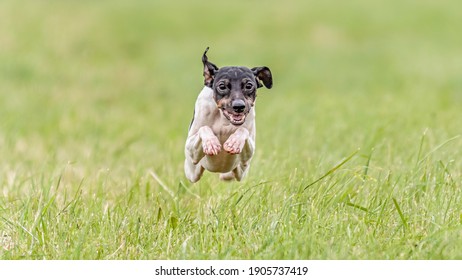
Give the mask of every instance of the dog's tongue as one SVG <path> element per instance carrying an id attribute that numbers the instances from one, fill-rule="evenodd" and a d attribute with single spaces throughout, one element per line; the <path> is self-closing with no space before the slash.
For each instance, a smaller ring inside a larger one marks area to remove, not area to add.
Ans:
<path id="1" fill-rule="evenodd" d="M 235 125 L 241 125 L 244 121 L 246 116 L 244 115 L 246 114 L 232 113 L 225 110 L 223 110 L 223 113 L 230 122 Z"/>
<path id="2" fill-rule="evenodd" d="M 236 115 L 232 114 L 231 116 L 232 116 L 233 121 L 237 122 L 241 122 L 243 119 L 243 115 Z"/>

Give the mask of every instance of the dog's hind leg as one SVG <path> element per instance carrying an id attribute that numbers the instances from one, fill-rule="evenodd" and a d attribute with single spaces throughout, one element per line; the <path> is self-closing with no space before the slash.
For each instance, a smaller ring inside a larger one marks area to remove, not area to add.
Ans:
<path id="1" fill-rule="evenodd" d="M 225 173 L 221 173 L 220 176 L 220 180 L 227 181 L 231 181 L 236 179 L 235 175 L 233 171 L 232 171 Z"/>
<path id="2" fill-rule="evenodd" d="M 190 181 L 193 183 L 197 182 L 202 176 L 205 169 L 199 164 L 194 164 L 191 160 L 190 158 L 186 158 L 184 166 L 185 174 L 185 175 L 189 181 Z"/>
<path id="3" fill-rule="evenodd" d="M 249 168 L 250 165 L 247 163 L 239 165 L 232 171 L 236 180 L 239 181 L 240 181 L 245 177 L 248 172 Z"/>
<path id="4" fill-rule="evenodd" d="M 206 126 L 202 126 L 196 133 L 190 135 L 186 141 L 185 150 L 185 154 L 186 158 L 184 167 L 186 177 L 193 183 L 198 181 L 201 177 L 204 171 L 204 167 L 199 163 L 205 155 L 217 155 L 221 149 L 221 145 L 217 137 L 215 136 L 210 128 Z"/>
<path id="5" fill-rule="evenodd" d="M 249 167 L 248 163 L 247 165 L 240 165 L 238 166 L 233 170 L 229 172 L 220 174 L 220 179 L 224 181 L 231 181 L 235 180 L 240 181 L 245 177 L 248 172 L 249 168 Z"/>

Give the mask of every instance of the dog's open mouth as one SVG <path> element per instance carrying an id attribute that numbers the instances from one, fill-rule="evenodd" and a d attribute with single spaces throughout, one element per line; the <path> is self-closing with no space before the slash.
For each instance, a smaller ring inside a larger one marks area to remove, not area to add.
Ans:
<path id="1" fill-rule="evenodd" d="M 234 125 L 241 125 L 245 122 L 246 114 L 244 113 L 240 113 L 230 112 L 225 109 L 222 110 L 222 111 L 225 117 Z"/>

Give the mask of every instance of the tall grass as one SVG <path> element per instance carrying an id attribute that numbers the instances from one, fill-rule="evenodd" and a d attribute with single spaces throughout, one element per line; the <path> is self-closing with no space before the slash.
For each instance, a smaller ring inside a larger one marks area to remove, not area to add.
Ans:
<path id="1" fill-rule="evenodd" d="M 462 6 L 458 1 L 299 1 L 284 3 L 276 1 L 237 1 L 226 3 L 203 1 L 176 3 L 169 1 L 6 1 L 0 2 L 0 259 L 458 259 L 462 258 L 461 130 L 462 80 L 462 39 L 459 35 Z M 211 46 L 209 58 L 218 65 L 269 66 L 273 72 L 275 88 L 259 90 L 257 102 L 257 150 L 248 176 L 244 182 L 223 183 L 213 174 L 207 173 L 199 183 L 192 185 L 183 176 L 183 147 L 195 100 L 202 86 L 201 55 L 206 46 Z"/>

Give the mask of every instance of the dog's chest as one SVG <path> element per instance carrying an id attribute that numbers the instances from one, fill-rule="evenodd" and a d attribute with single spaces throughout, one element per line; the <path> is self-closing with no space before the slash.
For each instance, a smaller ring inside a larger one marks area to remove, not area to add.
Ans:
<path id="1" fill-rule="evenodd" d="M 209 126 L 222 144 L 228 139 L 230 135 L 234 133 L 239 127 L 232 124 L 224 117 L 222 112 L 218 108 L 216 103 L 213 98 L 213 92 L 209 87 L 204 87 L 199 96 L 196 103 L 195 113 L 195 117 L 193 123 L 191 132 L 193 133 L 202 126 Z M 252 108 L 247 117 L 246 122 L 241 126 L 248 127 L 250 122 L 254 122 L 254 109 Z"/>
<path id="2" fill-rule="evenodd" d="M 211 128 L 214 133 L 220 141 L 222 145 L 229 137 L 231 135 L 237 130 L 237 127 L 231 124 L 230 124 L 222 115 L 220 119 L 224 119 L 216 122 L 211 125 Z"/>

